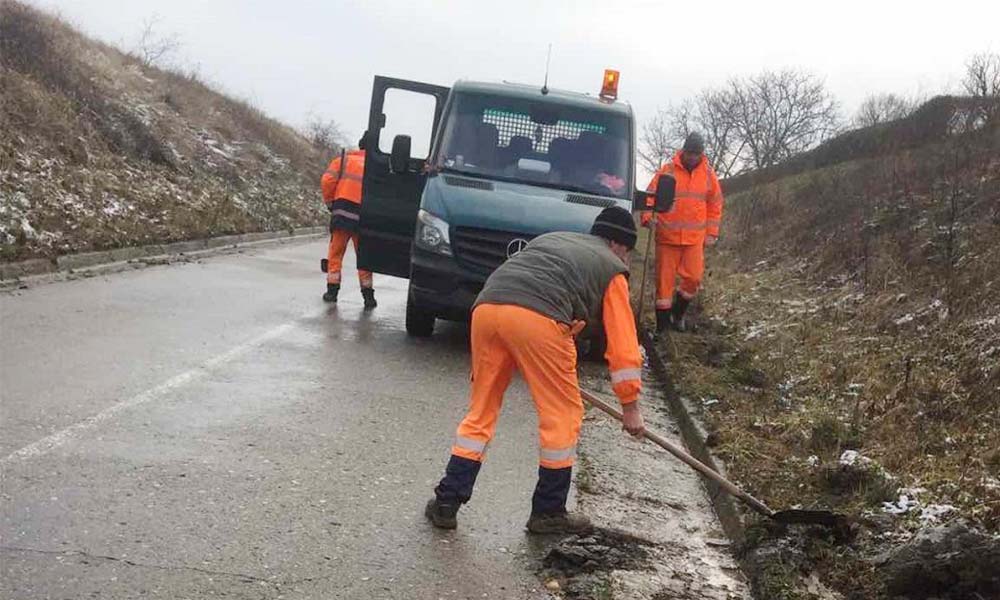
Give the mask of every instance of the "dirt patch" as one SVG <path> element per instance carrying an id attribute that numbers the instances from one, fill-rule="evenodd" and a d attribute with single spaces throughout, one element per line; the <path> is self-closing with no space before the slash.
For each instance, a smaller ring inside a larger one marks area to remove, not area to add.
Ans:
<path id="1" fill-rule="evenodd" d="M 575 472 L 577 508 L 590 516 L 598 527 L 594 535 L 567 538 L 548 555 L 542 578 L 566 598 L 599 598 L 645 599 L 660 598 L 726 600 L 750 597 L 749 593 L 698 476 L 692 470 L 652 444 L 632 440 L 621 431 L 621 425 L 594 408 L 586 414 L 581 434 L 580 455 Z M 665 402 L 647 372 L 642 410 L 648 426 L 679 444 L 678 430 L 667 413 Z M 583 365 L 582 385 L 606 397 L 613 398 L 604 365 Z"/>
<path id="2" fill-rule="evenodd" d="M 624 532 L 603 528 L 598 528 L 585 535 L 575 535 L 563 540 L 548 552 L 543 562 L 545 567 L 564 577 L 570 577 L 584 573 L 622 569 L 637 570 L 648 568 L 650 556 L 647 548 L 653 545 L 651 541 L 642 539 Z"/>

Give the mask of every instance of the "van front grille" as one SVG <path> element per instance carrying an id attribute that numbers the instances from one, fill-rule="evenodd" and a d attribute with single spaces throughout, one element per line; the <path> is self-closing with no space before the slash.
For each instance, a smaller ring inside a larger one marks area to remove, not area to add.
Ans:
<path id="1" fill-rule="evenodd" d="M 467 227 L 455 227 L 452 232 L 451 239 L 453 251 L 459 264 L 486 277 L 508 259 L 508 249 L 516 249 L 515 246 L 522 246 L 535 237 L 518 233 Z M 519 243 L 512 245 L 515 240 Z"/>

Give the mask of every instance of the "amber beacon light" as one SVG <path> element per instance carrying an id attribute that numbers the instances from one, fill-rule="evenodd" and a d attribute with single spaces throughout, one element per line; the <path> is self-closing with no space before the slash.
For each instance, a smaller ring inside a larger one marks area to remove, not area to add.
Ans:
<path id="1" fill-rule="evenodd" d="M 604 73 L 603 83 L 600 95 L 601 99 L 613 100 L 617 99 L 619 79 L 619 71 L 610 69 L 606 69 Z"/>

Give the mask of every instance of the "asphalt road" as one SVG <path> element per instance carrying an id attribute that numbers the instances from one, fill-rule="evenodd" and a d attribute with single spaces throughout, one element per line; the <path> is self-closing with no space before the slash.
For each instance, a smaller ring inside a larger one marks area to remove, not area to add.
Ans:
<path id="1" fill-rule="evenodd" d="M 468 361 L 465 327 L 443 325 L 432 340 L 411 340 L 402 331 L 405 281 L 377 277 L 378 310 L 365 314 L 352 271 L 336 308 L 319 301 L 325 283 L 317 265 L 326 243 L 314 242 L 42 286 L 0 296 L 0 594 L 4 598 L 482 598 L 545 598 L 535 571 L 542 548 L 523 531 L 536 472 L 535 416 L 522 383 L 512 388 L 473 502 L 463 511 L 458 532 L 435 532 L 420 514 L 445 463 L 455 425 L 467 402 Z"/>

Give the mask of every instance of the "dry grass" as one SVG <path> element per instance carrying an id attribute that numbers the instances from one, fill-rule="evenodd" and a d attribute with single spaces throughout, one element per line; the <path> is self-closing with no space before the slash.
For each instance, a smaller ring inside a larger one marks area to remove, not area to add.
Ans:
<path id="1" fill-rule="evenodd" d="M 917 488 L 921 505 L 950 505 L 956 508 L 941 519 L 965 517 L 996 533 L 1000 525 L 1000 244 L 1000 142 L 995 132 L 877 160 L 849 163 L 800 175 L 727 198 L 723 247 L 708 253 L 705 289 L 693 312 L 699 330 L 660 342 L 679 390 L 701 408 L 716 447 L 734 477 L 772 506 L 811 505 L 830 507 L 863 519 L 886 519 L 883 502 L 897 499 L 900 489 Z M 854 548 L 817 551 L 814 566 L 836 587 L 857 597 L 877 597 L 879 584 L 863 555 L 886 540 L 865 537 Z M 845 473 L 838 461 L 845 450 L 855 450 L 874 461 L 871 473 Z M 922 525 L 920 508 L 892 520 L 891 530 L 902 539 Z M 645 324 L 652 325 L 651 296 L 647 291 Z"/>
<path id="2" fill-rule="evenodd" d="M 322 224 L 325 215 L 318 195 L 318 180 L 328 158 L 292 129 L 269 118 L 251 104 L 222 95 L 193 75 L 160 70 L 106 45 L 86 38 L 59 20 L 14 0 L 0 0 L 0 259 L 11 260 L 85 250 Z"/>

